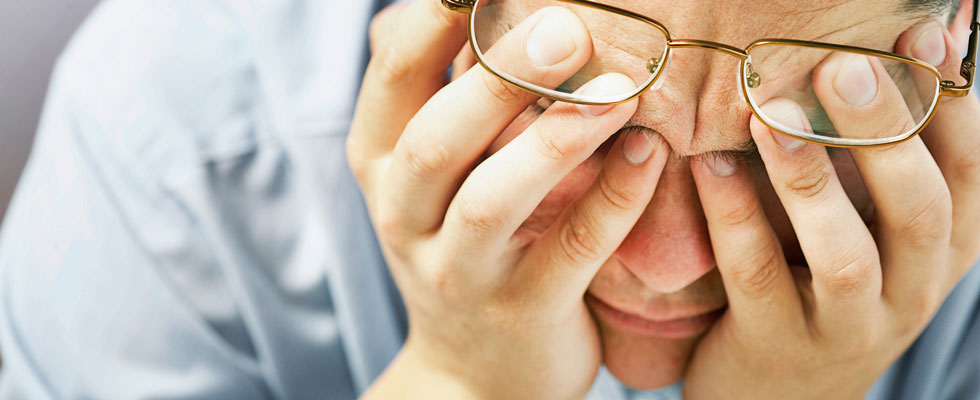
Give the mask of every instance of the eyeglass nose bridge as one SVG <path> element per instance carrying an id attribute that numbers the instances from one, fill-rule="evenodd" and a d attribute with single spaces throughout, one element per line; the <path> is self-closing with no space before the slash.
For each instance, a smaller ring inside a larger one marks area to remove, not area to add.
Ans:
<path id="1" fill-rule="evenodd" d="M 669 40 L 668 47 L 672 49 L 683 48 L 693 48 L 717 51 L 740 59 L 745 70 L 743 70 L 746 75 L 746 84 L 751 88 L 757 88 L 761 82 L 761 77 L 753 70 L 752 65 L 748 62 L 749 56 L 746 50 L 740 49 L 733 46 L 722 43 L 710 41 L 693 39 L 681 39 L 677 40 Z M 651 65 L 647 68 L 653 68 Z"/>
<path id="2" fill-rule="evenodd" d="M 746 51 L 729 45 L 717 42 L 691 39 L 682 39 L 678 40 L 673 40 L 668 43 L 668 46 L 674 48 L 697 48 L 716 51 L 724 53 L 738 58 L 744 60 L 748 58 L 748 55 Z"/>

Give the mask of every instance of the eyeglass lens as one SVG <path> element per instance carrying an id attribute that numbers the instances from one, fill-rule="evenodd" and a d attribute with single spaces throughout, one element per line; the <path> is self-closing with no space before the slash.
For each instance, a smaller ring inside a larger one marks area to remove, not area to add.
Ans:
<path id="1" fill-rule="evenodd" d="M 484 54 L 498 41 L 521 23 L 538 25 L 549 23 L 544 21 L 550 14 L 569 10 L 582 21 L 592 37 L 592 56 L 584 66 L 569 79 L 557 87 L 545 87 L 540 80 L 520 73 L 512 64 L 489 62 L 496 73 L 543 92 L 553 91 L 559 94 L 576 94 L 578 99 L 601 102 L 617 102 L 627 99 L 647 86 L 660 68 L 667 49 L 667 36 L 654 26 L 643 21 L 586 6 L 555 0 L 480 0 L 474 13 L 474 37 L 478 51 Z M 591 98 L 577 93 L 588 82 L 599 76 L 608 73 L 619 73 L 631 78 L 636 86 L 620 93 L 605 94 L 602 98 Z"/>
<path id="2" fill-rule="evenodd" d="M 473 14 L 473 31 L 476 50 L 491 71 L 523 87 L 557 98 L 564 96 L 580 101 L 612 103 L 628 99 L 652 84 L 657 87 L 667 74 L 660 73 L 667 65 L 668 37 L 660 28 L 643 20 L 588 6 L 560 0 L 479 0 Z M 771 43 L 755 46 L 749 50 L 742 79 L 746 96 L 753 108 L 766 124 L 785 133 L 813 141 L 849 145 L 862 145 L 893 142 L 914 134 L 928 119 L 938 100 L 940 81 L 933 71 L 920 65 L 882 57 L 825 48 Z M 541 24 L 549 13 L 571 11 L 584 24 L 592 39 L 592 57 L 572 77 L 556 87 L 521 72 L 510 64 L 486 56 L 494 44 L 521 24 Z M 636 84 L 631 90 L 591 98 L 581 90 L 586 83 L 607 73 L 625 74 Z M 897 116 L 908 120 L 890 121 L 880 129 L 856 131 L 834 125 L 834 120 L 849 117 L 840 112 L 863 112 Z M 878 97 L 901 101 L 878 101 Z"/>

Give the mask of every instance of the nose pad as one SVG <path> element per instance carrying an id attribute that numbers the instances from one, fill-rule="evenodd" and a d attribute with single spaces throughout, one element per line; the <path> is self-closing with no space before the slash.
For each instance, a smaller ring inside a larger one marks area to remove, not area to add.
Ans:
<path id="1" fill-rule="evenodd" d="M 751 62 L 742 60 L 742 62 L 745 73 L 745 78 L 747 86 L 754 89 L 757 88 L 761 85 L 762 81 L 762 77 L 756 72 L 754 70 Z"/>
<path id="2" fill-rule="evenodd" d="M 654 58 L 649 59 L 648 62 L 647 69 L 654 74 L 658 74 L 656 80 L 650 90 L 658 90 L 662 87 L 665 80 L 664 77 L 665 73 L 668 72 L 672 58 L 670 50 L 668 49 L 662 66 L 658 59 Z"/>
<path id="3" fill-rule="evenodd" d="M 738 89 L 739 96 L 743 99 L 747 98 L 743 85 L 745 77 L 746 66 L 747 60 L 741 60 L 739 67 L 739 72 L 737 75 L 737 79 L 736 86 Z"/>
<path id="4" fill-rule="evenodd" d="M 712 270 L 715 265 L 705 219 L 687 161 L 671 160 L 666 168 L 653 198 L 633 229 L 615 253 L 615 258 L 648 288 L 661 293 L 671 293 L 683 289 Z"/>

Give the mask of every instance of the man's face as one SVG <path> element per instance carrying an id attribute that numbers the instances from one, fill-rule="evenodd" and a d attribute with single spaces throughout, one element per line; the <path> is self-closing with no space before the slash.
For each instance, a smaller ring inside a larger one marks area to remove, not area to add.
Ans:
<path id="1" fill-rule="evenodd" d="M 662 387 L 679 380 L 695 345 L 726 307 L 726 296 L 714 259 L 705 220 L 690 169 L 692 156 L 702 155 L 743 158 L 752 170 L 766 212 L 791 264 L 805 265 L 791 226 L 773 190 L 757 154 L 740 146 L 751 138 L 747 126 L 752 115 L 737 89 L 738 59 L 716 52 L 694 49 L 676 49 L 660 89 L 647 91 L 639 100 L 639 109 L 626 129 L 649 129 L 661 135 L 674 151 L 658 184 L 656 194 L 627 238 L 611 258 L 607 260 L 591 284 L 586 300 L 595 316 L 602 338 L 604 363 L 617 378 L 636 389 Z M 600 2 L 617 6 L 654 18 L 666 26 L 674 38 L 691 38 L 716 41 L 742 48 L 757 39 L 778 37 L 848 44 L 891 51 L 898 35 L 926 15 L 905 12 L 902 0 L 862 1 L 829 0 L 816 2 L 800 0 L 756 1 L 751 0 L 715 1 L 648 1 L 604 0 Z M 532 233 L 544 231 L 594 180 L 614 137 L 551 192 L 522 228 Z M 841 180 L 854 205 L 869 224 L 873 221 L 873 207 L 847 150 L 829 150 Z M 496 151 L 522 130 L 542 109 L 533 105 L 499 138 L 490 151 Z"/>

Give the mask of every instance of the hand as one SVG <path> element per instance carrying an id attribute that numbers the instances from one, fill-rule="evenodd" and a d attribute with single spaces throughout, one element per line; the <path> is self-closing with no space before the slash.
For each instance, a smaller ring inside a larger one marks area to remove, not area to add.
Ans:
<path id="1" fill-rule="evenodd" d="M 539 233 L 519 229 L 548 192 L 627 122 L 636 109 L 635 101 L 615 106 L 583 106 L 555 103 L 533 121 L 513 122 L 536 98 L 507 84 L 477 65 L 446 85 L 444 72 L 464 43 L 465 19 L 441 9 L 435 0 L 426 0 L 380 15 L 372 28 L 375 53 L 367 72 L 347 146 L 351 165 L 362 187 L 383 251 L 407 306 L 410 327 L 406 347 L 367 396 L 410 398 L 417 396 L 512 398 L 581 398 L 591 386 L 600 363 L 599 341 L 583 296 L 596 271 L 624 239 L 651 198 L 668 154 L 662 139 L 638 134 L 621 135 L 609 152 L 599 178 L 551 227 Z M 590 35 L 575 15 L 560 7 L 537 12 L 502 38 L 487 54 L 555 87 L 581 68 L 592 54 Z M 581 90 L 614 90 L 635 84 L 622 74 L 600 75 Z M 488 147 L 504 129 L 516 129 L 524 131 L 498 151 L 484 159 Z M 540 33 L 549 43 L 548 52 L 528 51 Z"/>
<path id="2" fill-rule="evenodd" d="M 791 221 L 809 268 L 788 267 L 781 247 L 766 218 L 744 165 L 710 157 L 692 163 L 716 258 L 730 302 L 729 310 L 697 347 L 685 379 L 685 398 L 791 398 L 838 399 L 862 397 L 872 384 L 917 338 L 947 295 L 980 255 L 980 162 L 980 105 L 973 94 L 965 98 L 945 99 L 932 123 L 920 137 L 892 146 L 851 151 L 875 207 L 876 223 L 869 230 L 847 197 L 824 147 L 791 140 L 772 132 L 756 119 L 750 128 L 774 188 Z M 876 60 L 871 63 L 878 81 L 878 94 L 858 111 L 830 88 L 840 62 L 830 61 L 814 74 L 814 87 L 827 113 L 841 132 L 870 132 L 897 123 L 907 127 L 914 125 L 894 82 Z M 896 51 L 922 59 L 942 59 L 942 47 L 932 46 L 933 54 L 913 54 L 913 42 L 929 29 L 940 28 L 946 45 L 945 60 L 937 66 L 946 79 L 959 76 L 958 48 L 940 23 L 916 25 L 899 39 Z M 775 99 L 765 105 L 786 113 L 800 112 L 799 106 L 787 99 Z M 902 107 L 887 106 L 901 101 Z"/>

